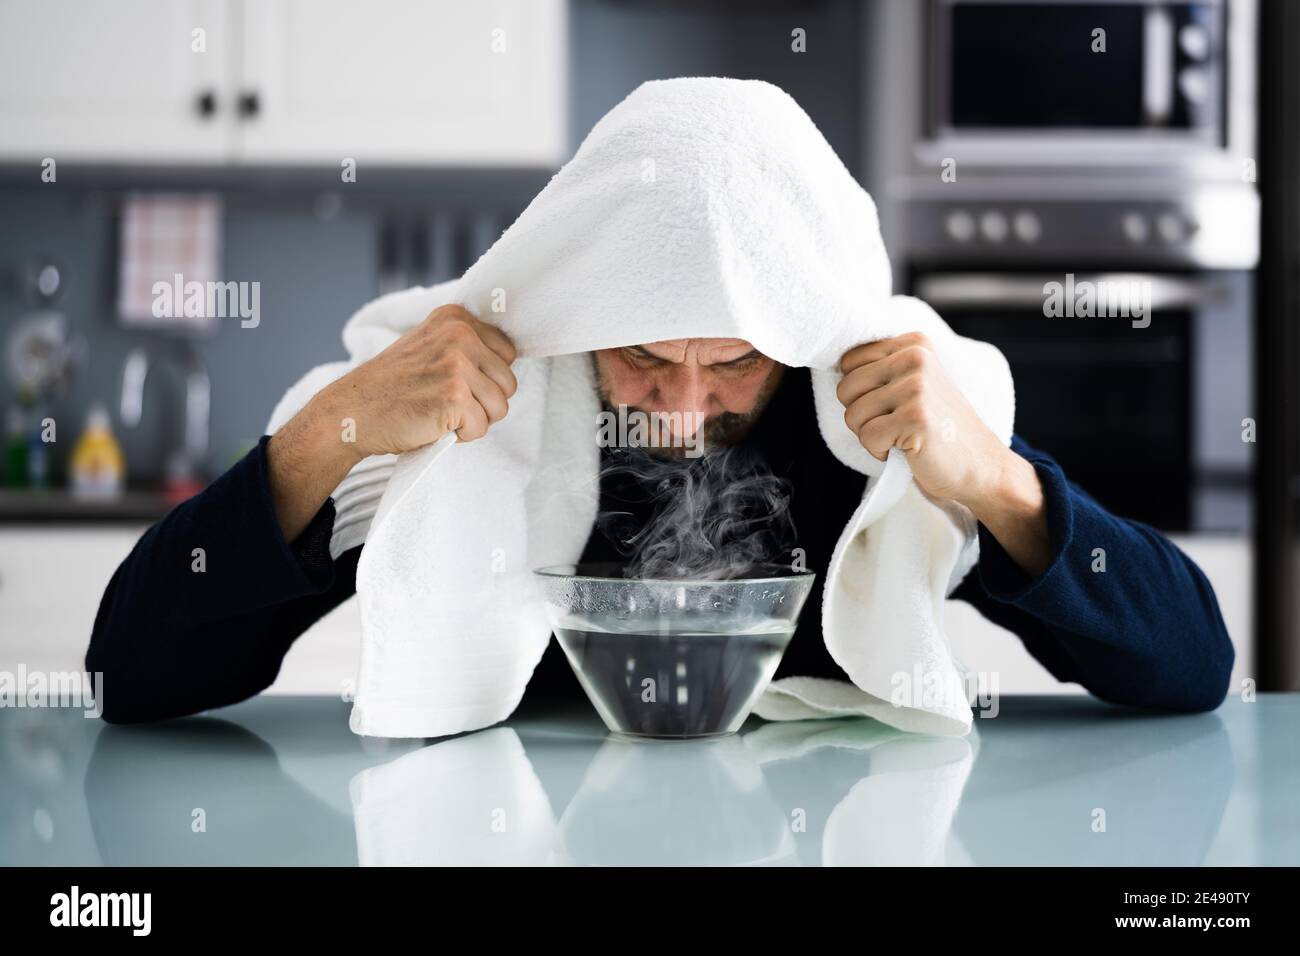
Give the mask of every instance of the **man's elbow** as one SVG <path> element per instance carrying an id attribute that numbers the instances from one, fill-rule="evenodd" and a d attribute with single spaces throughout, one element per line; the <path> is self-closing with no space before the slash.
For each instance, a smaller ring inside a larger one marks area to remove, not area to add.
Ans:
<path id="1" fill-rule="evenodd" d="M 1201 713 L 1215 710 L 1224 702 L 1229 692 L 1236 651 L 1221 621 L 1208 644 L 1188 666 L 1179 669 L 1168 683 L 1161 707 L 1171 711 L 1187 713 Z"/>
<path id="2" fill-rule="evenodd" d="M 1217 709 L 1226 700 L 1236 653 L 1225 630 L 1217 629 L 1209 641 L 1189 642 L 1185 633 L 1178 644 L 1193 645 L 1176 657 L 1167 653 L 1159 658 L 1144 656 L 1129 662 L 1127 666 L 1109 671 L 1102 679 L 1084 683 L 1094 696 L 1116 705 L 1169 713 L 1201 713 Z"/>
<path id="3" fill-rule="evenodd" d="M 136 724 L 186 717 L 251 698 L 272 685 L 279 673 L 280 662 L 276 660 L 261 667 L 249 667 L 235 679 L 215 684 L 205 684 L 196 680 L 174 660 L 154 661 L 143 667 L 117 653 L 109 653 L 93 639 L 84 660 L 92 684 L 97 711 L 105 722 L 115 724 Z"/>
<path id="4" fill-rule="evenodd" d="M 1224 702 L 1230 689 L 1231 678 L 1235 660 L 1235 651 L 1227 632 L 1222 630 L 1210 654 L 1190 688 L 1187 712 L 1204 712 L 1216 709 Z"/>
<path id="5" fill-rule="evenodd" d="M 85 658 L 85 666 L 93 691 L 96 710 L 105 722 L 113 724 L 134 724 L 161 720 L 180 715 L 168 706 L 167 695 L 160 693 L 160 688 L 141 675 L 118 655 L 108 653 L 93 638 Z"/>
<path id="6" fill-rule="evenodd" d="M 142 713 L 132 699 L 128 678 L 123 674 L 121 666 L 109 662 L 93 640 L 85 657 L 85 668 L 91 682 L 96 709 L 101 719 L 108 723 L 118 724 L 142 722 L 150 718 Z"/>

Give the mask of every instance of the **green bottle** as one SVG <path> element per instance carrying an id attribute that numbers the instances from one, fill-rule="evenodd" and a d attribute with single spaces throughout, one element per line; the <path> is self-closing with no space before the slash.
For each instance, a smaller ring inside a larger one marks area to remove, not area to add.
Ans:
<path id="1" fill-rule="evenodd" d="M 8 410 L 3 465 L 0 477 L 4 486 L 10 488 L 23 488 L 27 486 L 28 470 L 28 443 L 24 424 L 25 416 L 20 406 L 10 406 Z"/>

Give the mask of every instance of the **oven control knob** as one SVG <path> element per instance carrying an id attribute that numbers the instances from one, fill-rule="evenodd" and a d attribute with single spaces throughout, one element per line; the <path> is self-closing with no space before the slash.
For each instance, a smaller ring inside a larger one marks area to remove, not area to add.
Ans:
<path id="1" fill-rule="evenodd" d="M 1008 234 L 1008 226 L 1007 219 L 1002 213 L 995 210 L 991 210 L 984 213 L 980 221 L 982 235 L 990 242 L 999 243 L 1005 240 Z"/>
<path id="2" fill-rule="evenodd" d="M 1027 211 L 1021 211 L 1016 214 L 1013 220 L 1013 228 L 1016 235 L 1023 243 L 1035 243 L 1041 235 L 1041 225 L 1039 219 L 1034 213 Z"/>
<path id="3" fill-rule="evenodd" d="M 1171 244 L 1184 241 L 1187 237 L 1189 229 L 1186 222 L 1177 214 L 1167 211 L 1159 216 L 1156 224 L 1157 230 L 1162 240 Z"/>
<path id="4" fill-rule="evenodd" d="M 1210 50 L 1210 36 L 1205 27 L 1199 24 L 1187 23 L 1179 30 L 1178 37 L 1179 46 L 1188 58 L 1195 61 L 1203 61 L 1208 57 Z"/>
<path id="5" fill-rule="evenodd" d="M 945 226 L 948 236 L 958 242 L 964 243 L 969 241 L 974 237 L 976 227 L 973 217 L 968 213 L 962 210 L 955 210 L 947 216 Z"/>
<path id="6" fill-rule="evenodd" d="M 1207 102 L 1211 94 L 1211 84 L 1209 75 L 1205 69 L 1188 67 L 1178 73 L 1178 87 L 1184 98 L 1193 105 L 1199 105 Z"/>
<path id="7" fill-rule="evenodd" d="M 1132 243 L 1136 244 L 1145 242 L 1148 236 L 1148 227 L 1147 220 L 1138 212 L 1128 212 L 1122 217 L 1121 226 L 1125 237 Z"/>

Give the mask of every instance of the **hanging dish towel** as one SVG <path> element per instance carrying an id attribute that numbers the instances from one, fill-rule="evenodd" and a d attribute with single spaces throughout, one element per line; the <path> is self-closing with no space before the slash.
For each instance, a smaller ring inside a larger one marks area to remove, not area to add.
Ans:
<path id="1" fill-rule="evenodd" d="M 823 582 L 822 623 L 826 647 L 849 681 L 789 678 L 770 684 L 755 712 L 772 720 L 864 713 L 903 730 L 963 736 L 971 726 L 969 699 L 943 633 L 943 601 L 977 559 L 975 524 L 964 508 L 933 503 L 917 489 L 901 451 L 879 462 L 860 446 L 835 395 L 840 357 L 853 345 L 916 330 L 928 335 L 944 368 L 994 433 L 1009 443 L 1015 402 L 1007 363 L 994 347 L 959 337 L 921 300 L 891 295 L 890 268 L 872 203 L 801 108 L 784 91 L 763 82 L 696 77 L 646 83 L 601 119 L 576 153 L 501 237 L 458 281 L 386 295 L 361 309 L 343 329 L 350 360 L 316 368 L 290 389 L 271 417 L 272 433 L 324 385 L 381 350 L 439 306 L 452 301 L 506 331 L 520 352 L 510 413 L 479 442 L 457 444 L 453 435 L 411 453 L 362 463 L 337 491 L 334 554 L 365 541 L 356 577 L 364 636 L 351 728 L 364 736 L 433 737 L 486 727 L 511 715 L 551 635 L 530 569 L 578 559 L 595 521 L 598 496 L 597 395 L 589 350 L 678 338 L 739 337 L 785 365 L 811 367 L 818 428 L 834 455 L 871 479 L 862 502 L 842 534 Z"/>
<path id="2" fill-rule="evenodd" d="M 220 279 L 222 232 L 222 203 L 217 195 L 164 194 L 130 194 L 125 198 L 121 212 L 118 311 L 120 321 L 126 327 L 204 332 L 214 329 L 219 311 L 208 307 L 208 287 Z"/>

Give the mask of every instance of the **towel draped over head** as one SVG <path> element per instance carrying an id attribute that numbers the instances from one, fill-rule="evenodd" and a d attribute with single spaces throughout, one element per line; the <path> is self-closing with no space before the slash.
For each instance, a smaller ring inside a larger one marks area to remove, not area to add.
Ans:
<path id="1" fill-rule="evenodd" d="M 1007 363 L 994 347 L 957 336 L 924 302 L 891 294 L 890 268 L 874 205 L 794 99 L 770 83 L 713 78 L 646 82 L 598 122 L 576 153 L 487 252 L 459 280 L 385 296 L 363 307 L 343 329 L 350 360 L 318 367 L 291 388 L 272 415 L 268 433 L 280 427 L 322 387 L 380 351 L 439 306 L 453 301 L 506 332 L 520 352 L 514 367 L 520 384 L 507 416 L 480 441 L 458 445 L 452 436 L 413 452 L 363 461 L 336 492 L 332 553 L 366 542 L 356 576 L 363 624 L 362 654 L 350 727 L 361 735 L 431 738 L 492 725 L 514 711 L 550 636 L 531 568 L 578 560 L 595 520 L 598 499 L 597 394 L 588 351 L 670 339 L 714 337 L 741 338 L 784 365 L 811 367 L 818 428 L 837 459 L 871 478 L 861 504 L 844 530 L 822 584 L 822 636 L 849 681 L 793 677 L 773 682 L 754 712 L 771 720 L 865 713 L 903 730 L 960 735 L 970 730 L 971 714 L 961 672 L 949 653 L 943 630 L 943 601 L 977 559 L 974 521 L 964 508 L 931 502 L 917 488 L 901 451 L 879 462 L 860 446 L 835 395 L 840 356 L 856 344 L 920 330 L 929 338 L 944 368 L 994 434 L 1009 444 L 1015 399 Z"/>

